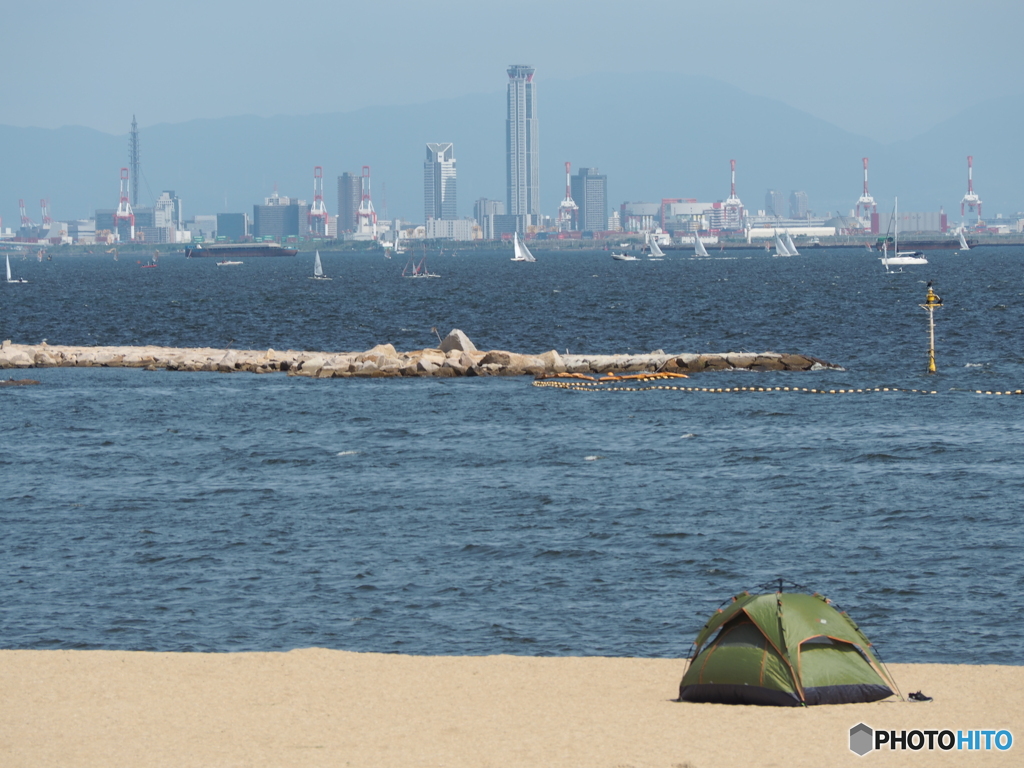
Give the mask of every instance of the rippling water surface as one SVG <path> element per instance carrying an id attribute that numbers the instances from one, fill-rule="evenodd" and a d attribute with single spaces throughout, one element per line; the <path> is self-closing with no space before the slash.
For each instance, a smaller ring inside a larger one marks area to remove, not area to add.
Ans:
<path id="1" fill-rule="evenodd" d="M 1024 621 L 1024 537 L 1021 532 L 1024 397 L 974 395 L 1024 387 L 1024 250 L 980 247 L 967 254 L 928 254 L 931 264 L 886 276 L 872 253 L 836 249 L 784 260 L 746 251 L 702 262 L 673 253 L 663 262 L 613 262 L 606 253 L 539 253 L 536 265 L 513 264 L 504 256 L 459 253 L 427 257 L 439 280 L 402 280 L 400 261 L 368 256 L 323 256 L 330 283 L 309 280 L 312 258 L 253 260 L 235 269 L 169 255 L 152 271 L 106 256 L 11 262 L 27 285 L 0 285 L 0 335 L 19 343 L 114 344 L 356 350 L 387 341 L 404 350 L 437 344 L 433 331 L 461 328 L 482 348 L 603 353 L 774 350 L 809 354 L 845 366 L 845 372 L 702 374 L 700 386 L 894 387 L 935 390 L 937 394 L 814 395 L 787 393 L 581 393 L 531 387 L 528 379 L 309 380 L 295 377 L 105 369 L 41 369 L 30 373 L 42 386 L 0 389 L 0 526 L 0 646 L 10 648 L 114 648 L 167 650 L 273 650 L 307 646 L 428 654 L 682 656 L 706 617 L 729 595 L 780 576 L 823 592 L 851 612 L 888 661 L 1023 663 L 1024 647 L 1013 628 Z M 930 278 L 946 302 L 937 316 L 938 375 L 926 376 L 927 316 L 918 306 Z"/>

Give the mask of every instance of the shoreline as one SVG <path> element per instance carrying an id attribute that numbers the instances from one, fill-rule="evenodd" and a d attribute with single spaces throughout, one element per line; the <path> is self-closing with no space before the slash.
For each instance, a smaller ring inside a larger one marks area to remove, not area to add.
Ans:
<path id="1" fill-rule="evenodd" d="M 907 765 L 907 753 L 882 751 L 860 758 L 848 750 L 848 730 L 861 721 L 877 729 L 1008 729 L 1019 739 L 1024 731 L 1024 667 L 984 665 L 888 664 L 904 695 L 921 689 L 935 701 L 922 703 L 896 701 L 801 708 L 752 707 L 674 702 L 686 660 L 591 657 L 527 657 L 513 656 L 423 657 L 315 649 L 214 654 L 112 651 L 0 650 L 0 756 L 5 767 L 145 765 L 149 768 L 192 766 L 448 766 L 643 768 L 858 765 L 864 758 L 877 765 Z M 965 758 L 986 765 L 1012 765 L 1022 746 L 1015 743 L 1008 752 L 935 752 L 919 757 L 930 765 L 962 765 Z"/>
<path id="2" fill-rule="evenodd" d="M 645 238 L 641 235 L 623 232 L 599 239 L 531 237 L 525 241 L 535 250 L 568 253 L 595 253 L 619 250 L 624 242 L 633 250 L 645 247 Z M 508 256 L 512 248 L 511 240 L 476 240 L 406 239 L 401 242 L 406 251 L 395 256 L 410 256 L 423 250 L 432 252 L 445 250 L 485 255 Z M 42 249 L 52 256 L 73 258 L 104 255 L 114 244 L 69 244 L 55 245 L 47 242 L 10 240 L 0 240 L 0 252 L 18 256 L 30 256 Z M 384 254 L 380 243 L 373 241 L 306 240 L 280 243 L 286 247 L 299 249 L 299 255 L 310 255 L 316 250 L 330 255 Z M 864 251 L 866 245 L 874 246 L 885 233 L 818 237 L 819 243 L 797 243 L 811 253 L 827 250 L 851 250 Z M 185 258 L 185 250 L 194 244 L 175 244 L 171 250 L 162 250 L 172 246 L 156 243 L 117 243 L 117 250 L 124 256 L 150 256 L 154 249 L 160 249 L 160 258 Z M 999 234 L 974 232 L 969 235 L 975 246 L 998 247 L 1019 247 L 1024 245 L 1024 235 L 1019 233 Z M 955 239 L 955 234 L 926 231 L 901 233 L 901 239 L 934 245 Z M 747 242 L 745 238 L 725 238 L 708 247 L 715 252 L 723 243 L 726 251 L 764 251 L 763 243 Z M 661 246 L 666 253 L 691 254 L 694 246 L 674 239 L 671 244 Z M 959 247 L 946 246 L 940 249 L 955 252 Z M 798 238 L 801 234 L 796 228 L 790 233 Z M 238 245 L 251 245 L 251 243 L 234 243 Z"/>
<path id="3" fill-rule="evenodd" d="M 5 340 L 0 345 L 0 369 L 23 369 L 53 367 L 125 367 L 155 370 L 278 373 L 316 378 L 458 376 L 554 376 L 567 373 L 588 374 L 651 373 L 690 374 L 716 370 L 803 371 L 842 368 L 807 355 L 770 352 L 755 353 L 737 352 L 706 354 L 652 352 L 638 355 L 563 355 L 553 350 L 535 356 L 502 350 L 479 351 L 462 331 L 455 329 L 435 348 L 398 352 L 392 344 L 382 344 L 362 352 L 248 350 L 146 346 L 106 346 L 24 345 Z"/>

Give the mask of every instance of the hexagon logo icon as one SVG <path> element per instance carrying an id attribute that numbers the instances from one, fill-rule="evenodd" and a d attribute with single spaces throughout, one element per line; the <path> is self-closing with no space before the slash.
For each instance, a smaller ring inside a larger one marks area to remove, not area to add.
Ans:
<path id="1" fill-rule="evenodd" d="M 860 756 L 863 756 L 874 749 L 873 742 L 873 729 L 864 723 L 860 723 L 850 729 L 849 736 L 849 747 L 851 751 Z"/>

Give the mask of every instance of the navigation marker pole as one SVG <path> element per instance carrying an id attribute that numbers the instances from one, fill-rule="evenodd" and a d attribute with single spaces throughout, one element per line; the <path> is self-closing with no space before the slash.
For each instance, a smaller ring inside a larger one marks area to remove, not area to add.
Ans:
<path id="1" fill-rule="evenodd" d="M 930 339 L 928 373 L 936 373 L 935 356 L 934 310 L 942 306 L 942 299 L 932 290 L 932 283 L 930 280 L 927 285 L 927 291 L 925 303 L 919 305 L 922 309 L 926 310 L 929 314 Z"/>

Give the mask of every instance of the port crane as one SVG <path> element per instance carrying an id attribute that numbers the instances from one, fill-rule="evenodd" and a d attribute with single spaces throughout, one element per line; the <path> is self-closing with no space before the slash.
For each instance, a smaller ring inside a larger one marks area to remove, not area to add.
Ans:
<path id="1" fill-rule="evenodd" d="M 961 202 L 961 216 L 963 217 L 965 213 L 965 208 L 973 213 L 976 209 L 979 222 L 982 216 L 982 202 L 979 196 L 974 192 L 972 175 L 973 171 L 973 156 L 967 156 L 968 166 L 968 190 Z"/>
<path id="2" fill-rule="evenodd" d="M 877 213 L 877 207 L 876 202 L 869 192 L 868 179 L 868 170 L 869 158 L 862 158 L 864 179 L 863 177 L 863 189 L 862 194 L 857 202 L 856 209 L 856 218 L 863 219 L 872 214 Z"/>
<path id="3" fill-rule="evenodd" d="M 578 206 L 572 198 L 570 177 L 571 169 L 571 162 L 565 161 L 566 183 L 565 199 L 559 204 L 557 220 L 558 231 L 568 231 L 576 229 L 578 216 Z"/>
<path id="4" fill-rule="evenodd" d="M 321 166 L 314 166 L 314 188 L 313 203 L 308 214 L 308 221 L 310 233 L 323 237 L 327 237 L 328 227 L 328 216 L 323 197 L 323 170 Z"/>

